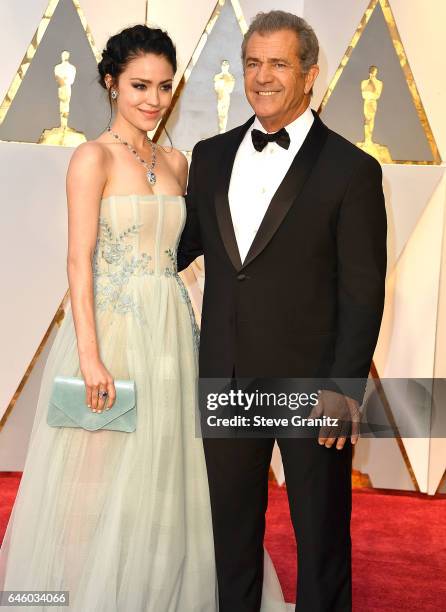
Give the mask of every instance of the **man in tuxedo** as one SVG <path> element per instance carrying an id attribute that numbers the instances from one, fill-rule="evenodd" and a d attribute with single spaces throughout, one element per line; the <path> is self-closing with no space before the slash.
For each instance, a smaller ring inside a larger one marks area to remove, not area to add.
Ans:
<path id="1" fill-rule="evenodd" d="M 256 114 L 241 126 L 198 143 L 193 150 L 187 197 L 187 220 L 178 251 L 179 270 L 204 253 L 206 278 L 203 300 L 200 355 L 200 377 L 326 378 L 367 378 L 379 330 L 383 308 L 386 261 L 386 220 L 380 163 L 326 127 L 309 106 L 314 81 L 318 74 L 318 41 L 311 27 L 302 18 L 278 10 L 257 15 L 245 36 L 242 49 L 246 96 Z M 292 520 L 298 546 L 297 611 L 328 612 L 351 610 L 351 545 L 350 536 L 352 440 L 351 436 L 337 436 L 321 431 L 318 438 L 279 438 Z M 268 473 L 274 439 L 204 438 L 212 511 L 220 606 L 220 612 L 255 612 L 260 610 L 263 573 L 263 543 L 268 484 Z M 330 412 L 336 394 L 330 389 L 320 393 L 319 414 Z M 352 414 L 358 409 L 361 393 L 345 399 Z"/>

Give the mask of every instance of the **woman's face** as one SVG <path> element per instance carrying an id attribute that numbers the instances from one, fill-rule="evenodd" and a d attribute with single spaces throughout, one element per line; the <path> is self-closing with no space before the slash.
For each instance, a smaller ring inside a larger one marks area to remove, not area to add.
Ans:
<path id="1" fill-rule="evenodd" d="M 172 85 L 174 74 L 172 66 L 166 58 L 152 53 L 148 53 L 138 56 L 129 62 L 119 77 L 117 86 L 118 96 L 116 100 L 118 112 L 130 123 L 143 131 L 152 131 L 156 126 L 169 107 L 172 97 Z"/>

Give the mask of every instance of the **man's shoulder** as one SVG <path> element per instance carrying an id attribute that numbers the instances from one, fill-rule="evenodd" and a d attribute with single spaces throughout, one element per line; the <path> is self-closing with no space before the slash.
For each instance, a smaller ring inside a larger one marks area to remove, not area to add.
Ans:
<path id="1" fill-rule="evenodd" d="M 378 161 L 371 155 L 361 149 L 338 133 L 327 127 L 328 131 L 326 153 L 338 167 L 344 165 L 348 168 L 357 167 L 367 167 L 376 169 L 381 167 Z"/>
<path id="2" fill-rule="evenodd" d="M 248 128 L 253 119 L 252 118 L 246 122 L 221 134 L 217 134 L 213 136 L 203 139 L 197 142 L 194 148 L 194 152 L 200 150 L 215 150 L 219 148 L 225 148 L 229 144 L 239 137 L 242 131 L 247 131 Z"/>

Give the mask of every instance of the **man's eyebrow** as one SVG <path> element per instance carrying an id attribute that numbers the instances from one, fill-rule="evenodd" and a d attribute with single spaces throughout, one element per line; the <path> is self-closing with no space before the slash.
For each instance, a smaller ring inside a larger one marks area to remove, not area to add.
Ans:
<path id="1" fill-rule="evenodd" d="M 290 63 L 288 59 L 282 58 L 267 58 L 267 63 L 277 63 L 279 62 L 288 64 Z M 261 63 L 259 59 L 255 57 L 247 57 L 245 61 L 254 61 L 259 62 Z"/>
<path id="2" fill-rule="evenodd" d="M 137 80 L 146 83 L 152 83 L 152 81 L 145 79 L 137 77 L 133 77 L 129 80 Z M 164 80 L 160 84 L 170 83 L 174 80 L 172 78 Z"/>

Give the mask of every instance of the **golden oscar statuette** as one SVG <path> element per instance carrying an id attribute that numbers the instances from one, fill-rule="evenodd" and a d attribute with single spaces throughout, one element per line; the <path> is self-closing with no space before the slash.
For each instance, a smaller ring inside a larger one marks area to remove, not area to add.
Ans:
<path id="1" fill-rule="evenodd" d="M 61 63 L 55 66 L 54 73 L 58 86 L 58 90 L 60 121 L 60 126 L 49 129 L 45 129 L 39 138 L 38 143 L 42 144 L 69 146 L 77 146 L 87 140 L 84 134 L 72 128 L 68 127 L 68 120 L 71 95 L 71 88 L 75 80 L 76 74 L 76 67 L 69 62 L 70 53 L 64 50 L 61 55 Z"/>
<path id="2" fill-rule="evenodd" d="M 377 78 L 378 68 L 375 66 L 370 66 L 369 71 L 369 78 L 361 82 L 361 90 L 364 103 L 364 141 L 355 143 L 357 146 L 373 156 L 382 163 L 392 163 L 392 158 L 389 150 L 386 145 L 378 144 L 373 141 L 373 134 L 378 101 L 381 95 L 384 83 Z"/>
<path id="3" fill-rule="evenodd" d="M 229 71 L 229 61 L 223 60 L 221 63 L 221 72 L 214 76 L 214 88 L 217 95 L 217 108 L 218 118 L 219 134 L 224 133 L 226 130 L 227 123 L 230 104 L 230 97 L 235 85 L 235 78 Z"/>

